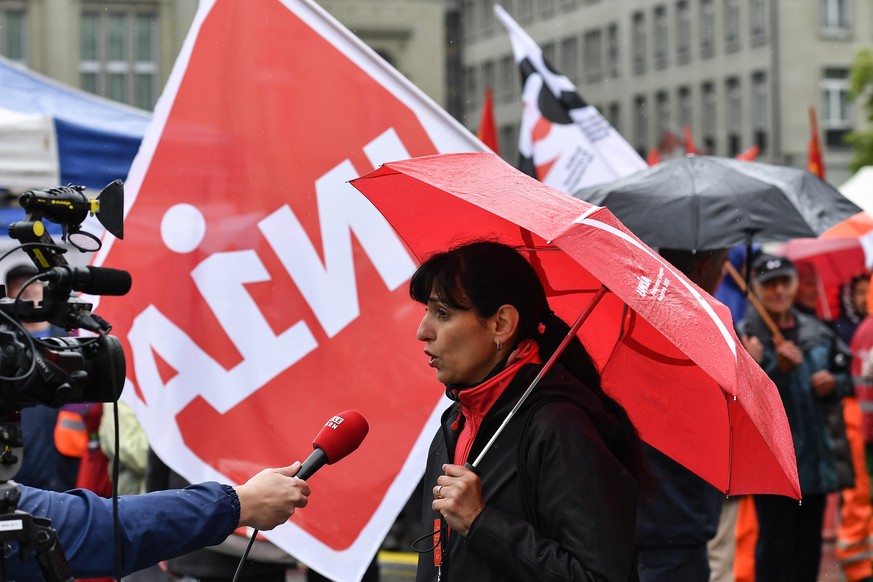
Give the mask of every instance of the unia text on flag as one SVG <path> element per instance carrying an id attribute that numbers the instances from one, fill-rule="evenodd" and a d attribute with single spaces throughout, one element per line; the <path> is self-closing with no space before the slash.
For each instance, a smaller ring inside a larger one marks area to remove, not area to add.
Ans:
<path id="1" fill-rule="evenodd" d="M 646 168 L 648 164 L 625 139 L 620 135 L 597 109 L 583 100 L 570 79 L 556 72 L 545 60 L 541 49 L 501 6 L 494 5 L 495 15 L 509 32 L 516 62 L 520 67 L 523 86 L 523 109 L 519 138 L 520 170 L 563 192 L 572 193 L 582 188 L 608 182 Z"/>
<path id="2" fill-rule="evenodd" d="M 126 184 L 125 241 L 106 241 L 94 263 L 130 270 L 134 284 L 128 296 L 101 300 L 100 310 L 125 348 L 127 381 L 122 397 L 132 405 L 157 455 L 187 480 L 241 483 L 265 467 L 281 467 L 310 456 L 313 436 L 337 412 L 355 408 L 369 421 L 370 432 L 357 452 L 311 476 L 312 498 L 289 522 L 263 535 L 330 580 L 359 580 L 421 477 L 430 442 L 444 407 L 444 387 L 437 382 L 414 335 L 422 312 L 408 297 L 407 283 L 417 264 L 386 220 L 348 181 L 389 161 L 450 151 L 480 151 L 484 148 L 473 135 L 316 4 L 306 0 L 202 0 Z"/>
<path id="3" fill-rule="evenodd" d="M 821 179 L 825 179 L 825 172 L 822 152 L 819 138 L 816 114 L 814 106 L 809 106 L 809 112 L 811 136 L 808 147 L 807 169 Z"/>
<path id="4" fill-rule="evenodd" d="M 496 128 L 493 106 L 493 91 L 489 85 L 486 90 L 477 136 L 483 143 L 495 153 L 499 155 L 500 151 Z"/>

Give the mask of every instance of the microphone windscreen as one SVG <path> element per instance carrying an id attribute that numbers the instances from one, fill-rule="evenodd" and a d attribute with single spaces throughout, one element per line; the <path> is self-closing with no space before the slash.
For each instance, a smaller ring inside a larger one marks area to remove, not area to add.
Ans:
<path id="1" fill-rule="evenodd" d="M 369 424 L 360 412 L 353 410 L 347 410 L 330 418 L 316 436 L 313 442 L 313 447 L 321 449 L 327 457 L 329 464 L 337 462 L 358 448 L 369 431 Z"/>
<path id="2" fill-rule="evenodd" d="M 85 284 L 81 286 L 80 290 L 93 295 L 124 295 L 130 290 L 132 282 L 131 276 L 129 272 L 117 269 L 100 267 L 87 267 L 90 276 Z"/>

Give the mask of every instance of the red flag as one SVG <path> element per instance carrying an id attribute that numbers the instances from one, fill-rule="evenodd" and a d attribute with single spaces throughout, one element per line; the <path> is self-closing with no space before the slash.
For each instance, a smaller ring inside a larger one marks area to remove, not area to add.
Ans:
<path id="1" fill-rule="evenodd" d="M 348 181 L 388 161 L 447 151 L 476 151 L 484 148 L 472 134 L 312 1 L 248 2 L 202 0 L 125 186 L 125 240 L 106 242 L 94 263 L 127 269 L 136 283 L 124 298 L 102 298 L 99 307 L 124 347 L 127 380 L 123 398 L 134 408 L 153 448 L 169 466 L 192 482 L 210 480 L 240 484 L 265 467 L 282 467 L 311 454 L 313 437 L 337 412 L 356 408 L 368 418 L 371 429 L 359 450 L 310 478 L 317 495 L 287 523 L 263 535 L 331 580 L 359 580 L 422 475 L 428 446 L 445 405 L 444 390 L 422 359 L 421 343 L 414 338 L 421 316 L 405 288 L 416 263 L 385 219 Z"/>
<path id="2" fill-rule="evenodd" d="M 477 137 L 496 154 L 500 153 L 493 108 L 493 96 L 492 87 L 486 87 L 485 98 L 483 105 Z"/>
<path id="3" fill-rule="evenodd" d="M 684 128 L 684 139 L 686 154 L 691 155 L 697 154 L 699 153 L 694 143 L 693 136 L 690 127 L 686 125 Z"/>
<path id="4" fill-rule="evenodd" d="M 650 148 L 647 154 L 646 162 L 647 162 L 649 166 L 653 166 L 661 162 L 660 152 L 659 152 L 658 148 Z"/>
<path id="5" fill-rule="evenodd" d="M 756 144 L 755 144 L 737 155 L 735 159 L 747 161 L 754 161 L 760 153 L 760 147 Z"/>
<path id="6" fill-rule="evenodd" d="M 807 169 L 812 173 L 825 180 L 825 172 L 822 152 L 818 134 L 818 130 L 815 110 L 814 106 L 810 106 L 809 111 L 811 134 L 808 149 Z"/>

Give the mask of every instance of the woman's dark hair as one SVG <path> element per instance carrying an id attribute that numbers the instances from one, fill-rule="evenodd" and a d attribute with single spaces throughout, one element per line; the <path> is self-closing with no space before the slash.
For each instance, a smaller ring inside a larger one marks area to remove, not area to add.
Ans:
<path id="1" fill-rule="evenodd" d="M 432 294 L 446 306 L 455 309 L 472 310 L 482 317 L 491 317 L 503 304 L 513 305 L 519 313 L 518 340 L 531 339 L 538 343 L 543 360 L 552 355 L 570 330 L 570 326 L 551 311 L 542 283 L 532 265 L 515 249 L 505 244 L 488 241 L 479 241 L 461 245 L 429 257 L 415 272 L 410 283 L 410 296 L 419 303 L 426 304 Z M 603 391 L 599 372 L 578 337 L 574 336 L 558 360 L 572 374 L 598 396 L 609 415 L 607 420 L 591 415 L 599 432 L 625 468 L 642 482 L 647 474 L 637 432 L 623 407 Z"/>

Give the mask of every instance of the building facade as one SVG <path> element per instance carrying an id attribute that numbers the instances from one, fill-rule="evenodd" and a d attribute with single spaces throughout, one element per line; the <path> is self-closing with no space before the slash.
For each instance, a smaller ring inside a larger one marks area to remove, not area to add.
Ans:
<path id="1" fill-rule="evenodd" d="M 0 54 L 60 82 L 148 110 L 152 109 L 168 77 L 197 11 L 198 0 L 1 0 L 0 5 Z M 459 85 L 447 81 L 447 50 L 446 3 L 442 0 L 320 0 L 319 4 L 350 29 L 439 104 L 445 107 L 458 102 L 457 92 L 451 96 L 451 87 Z"/>
<path id="2" fill-rule="evenodd" d="M 859 48 L 873 46 L 873 6 L 865 0 L 504 0 L 500 3 L 538 43 L 553 66 L 576 83 L 581 97 L 598 108 L 642 155 L 673 136 L 682 136 L 685 125 L 690 128 L 698 149 L 715 155 L 733 156 L 756 144 L 760 147 L 759 161 L 804 167 L 811 133 L 809 107 L 815 108 L 829 180 L 838 185 L 850 176 L 846 166 L 852 154 L 841 139 L 864 114 L 854 108 L 848 96 L 850 63 Z M 468 98 L 464 114 L 467 125 L 478 123 L 485 86 L 493 86 L 501 149 L 508 160 L 513 161 L 521 109 L 519 100 L 520 80 L 507 34 L 492 13 L 492 0 L 462 0 L 464 90 Z"/>
<path id="3" fill-rule="evenodd" d="M 541 46 L 552 65 L 575 82 L 583 99 L 597 106 L 642 154 L 689 128 L 700 151 L 729 157 L 758 144 L 761 161 L 803 167 L 810 137 L 810 107 L 816 109 L 828 179 L 837 185 L 849 177 L 847 165 L 852 153 L 841 140 L 864 116 L 848 99 L 850 63 L 859 48 L 873 45 L 873 5 L 866 0 L 502 0 L 501 4 Z M 0 54 L 64 83 L 148 110 L 155 105 L 196 12 L 198 0 L 1 0 L 0 5 Z M 478 124 L 486 85 L 495 91 L 495 112 L 503 156 L 514 163 L 521 111 L 520 80 L 507 35 L 493 13 L 494 0 L 319 0 L 320 4 L 438 103 L 473 131 Z"/>

